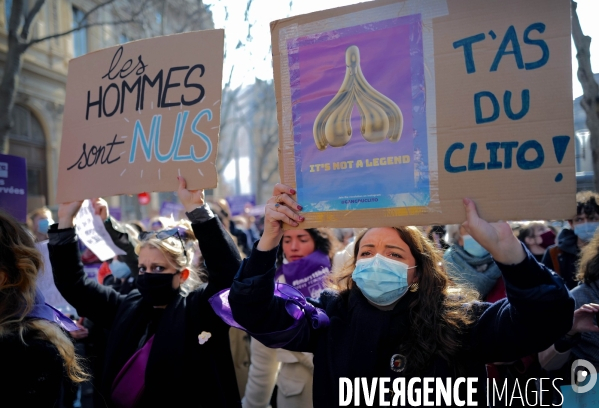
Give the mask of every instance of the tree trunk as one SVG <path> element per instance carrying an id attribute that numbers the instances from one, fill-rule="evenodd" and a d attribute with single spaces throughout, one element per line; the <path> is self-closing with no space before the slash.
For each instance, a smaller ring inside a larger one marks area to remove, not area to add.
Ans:
<path id="1" fill-rule="evenodd" d="M 577 4 L 572 0 L 572 35 L 577 52 L 578 68 L 577 75 L 583 90 L 583 95 L 581 100 L 581 104 L 586 114 L 586 123 L 589 131 L 593 162 L 594 179 L 595 191 L 599 191 L 599 86 L 595 80 L 593 74 L 590 57 L 590 50 L 591 38 L 583 34 L 576 10 Z"/>
<path id="2" fill-rule="evenodd" d="M 12 112 L 16 95 L 18 80 L 22 63 L 23 55 L 26 49 L 20 42 L 16 34 L 11 32 L 8 39 L 8 50 L 1 83 L 0 84 L 0 153 L 8 154 L 9 148 L 9 142 L 8 133 L 12 127 Z"/>

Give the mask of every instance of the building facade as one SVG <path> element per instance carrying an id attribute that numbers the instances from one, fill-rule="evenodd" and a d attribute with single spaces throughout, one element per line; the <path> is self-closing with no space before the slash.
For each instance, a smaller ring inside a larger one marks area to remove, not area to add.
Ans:
<path id="1" fill-rule="evenodd" d="M 68 66 L 69 60 L 93 51 L 133 40 L 178 32 L 214 28 L 211 13 L 202 3 L 189 0 L 164 1 L 153 3 L 153 8 L 143 8 L 136 15 L 136 23 L 122 24 L 102 24 L 82 29 L 73 33 L 43 41 L 31 46 L 23 56 L 22 68 L 19 76 L 13 116 L 14 125 L 9 134 L 9 154 L 27 158 L 28 188 L 28 212 L 43 205 L 56 208 L 56 189 Z M 109 7 L 103 7 L 86 16 L 88 12 L 103 2 L 94 0 L 46 0 L 34 21 L 31 31 L 31 38 L 40 38 L 69 31 L 80 23 L 116 22 L 125 18 L 135 11 L 136 1 L 118 0 Z M 22 1 L 26 8 L 32 8 L 35 2 L 24 0 L 0 0 L 0 75 L 5 65 L 8 46 L 8 25 L 13 1 Z M 135 199 L 114 197 L 108 200 L 113 207 L 126 206 L 125 210 L 139 216 L 143 215 Z M 158 206 L 158 195 L 154 193 L 153 208 Z"/>

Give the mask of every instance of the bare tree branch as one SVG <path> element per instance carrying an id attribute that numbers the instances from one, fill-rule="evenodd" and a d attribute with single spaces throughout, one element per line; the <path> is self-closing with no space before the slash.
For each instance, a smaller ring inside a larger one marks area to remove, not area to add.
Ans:
<path id="1" fill-rule="evenodd" d="M 24 22 L 23 27 L 21 31 L 21 35 L 20 35 L 23 40 L 27 40 L 31 24 L 45 2 L 45 0 L 37 0 L 33 7 L 29 12 Z"/>

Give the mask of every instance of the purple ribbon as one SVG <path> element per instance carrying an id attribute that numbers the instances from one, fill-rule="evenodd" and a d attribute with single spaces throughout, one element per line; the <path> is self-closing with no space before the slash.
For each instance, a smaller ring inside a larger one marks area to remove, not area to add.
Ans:
<path id="1" fill-rule="evenodd" d="M 309 321 L 314 329 L 324 328 L 328 326 L 330 322 L 328 317 L 322 309 L 318 308 L 307 302 L 302 293 L 292 286 L 281 283 L 276 283 L 274 295 L 285 300 L 285 308 L 288 314 L 294 319 L 294 323 L 288 328 L 280 331 L 259 334 L 250 332 L 240 325 L 234 320 L 228 299 L 230 289 L 223 290 L 212 296 L 209 301 L 214 311 L 224 322 L 230 326 L 235 327 L 246 332 L 267 346 L 273 348 L 284 348 L 302 329 L 305 324 Z"/>
<path id="2" fill-rule="evenodd" d="M 36 290 L 35 304 L 31 312 L 26 316 L 30 317 L 43 319 L 57 324 L 67 331 L 76 331 L 80 329 L 72 320 L 57 309 L 46 303 L 44 295 L 38 290 Z"/>

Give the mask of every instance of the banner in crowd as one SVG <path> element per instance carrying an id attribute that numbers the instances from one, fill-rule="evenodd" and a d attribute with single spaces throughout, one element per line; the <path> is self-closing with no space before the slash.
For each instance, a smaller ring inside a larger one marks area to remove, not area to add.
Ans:
<path id="1" fill-rule="evenodd" d="M 475 200 L 482 216 L 489 220 L 564 219 L 576 214 L 571 70 L 570 3 L 559 0 L 486 0 L 377 0 L 271 22 L 273 61 L 280 135 L 280 173 L 282 182 L 295 187 L 307 221 L 302 226 L 361 227 L 383 225 L 455 224 L 464 220 L 463 197 Z"/>
<path id="2" fill-rule="evenodd" d="M 125 252 L 119 248 L 114 244 L 107 231 L 100 216 L 95 214 L 92 204 L 90 200 L 85 200 L 75 219 L 76 234 L 86 247 L 90 249 L 102 262 L 113 258 L 117 255 L 125 255 Z"/>
<path id="3" fill-rule="evenodd" d="M 246 209 L 253 208 L 256 204 L 256 199 L 255 195 L 251 194 L 244 195 L 240 195 L 232 196 L 225 197 L 231 211 L 231 216 L 241 215 L 246 213 Z"/>
<path id="4" fill-rule="evenodd" d="M 172 218 L 177 220 L 181 219 L 185 219 L 185 209 L 182 204 L 178 203 L 168 202 L 166 201 L 161 204 L 161 207 L 158 214 L 162 217 Z"/>
<path id="5" fill-rule="evenodd" d="M 136 41 L 94 52 L 70 61 L 69 67 L 58 177 L 57 202 L 66 202 L 92 197 L 158 191 L 174 191 L 177 187 L 177 176 L 185 176 L 189 189 L 214 188 L 217 184 L 217 174 L 215 166 L 219 131 L 224 37 L 224 30 L 205 30 Z"/>
<path id="6" fill-rule="evenodd" d="M 27 216 L 27 174 L 26 159 L 18 156 L 0 154 L 0 208 L 14 217 L 21 223 L 25 223 Z"/>

